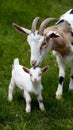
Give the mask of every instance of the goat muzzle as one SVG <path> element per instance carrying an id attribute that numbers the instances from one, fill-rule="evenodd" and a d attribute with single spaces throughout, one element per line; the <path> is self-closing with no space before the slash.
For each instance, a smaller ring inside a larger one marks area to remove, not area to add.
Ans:
<path id="1" fill-rule="evenodd" d="M 34 60 L 31 62 L 32 66 L 35 66 L 36 65 L 36 61 Z"/>

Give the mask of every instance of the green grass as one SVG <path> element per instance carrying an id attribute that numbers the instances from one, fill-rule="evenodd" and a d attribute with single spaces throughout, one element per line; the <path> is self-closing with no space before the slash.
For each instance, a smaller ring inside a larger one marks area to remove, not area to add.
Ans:
<path id="1" fill-rule="evenodd" d="M 53 56 L 51 52 L 46 56 L 41 65 L 41 66 L 45 66 L 48 63 L 50 67 L 48 72 L 44 74 L 43 75 L 42 82 L 44 87 L 43 94 L 44 102 L 46 111 L 42 112 L 39 110 L 37 101 L 35 96 L 32 96 L 33 101 L 32 102 L 32 110 L 31 114 L 26 114 L 25 109 L 25 102 L 22 96 L 22 94 L 18 88 L 14 90 L 14 98 L 12 103 L 8 102 L 8 87 L 10 80 L 11 76 L 11 72 L 13 60 L 16 56 L 20 59 L 20 63 L 28 67 L 30 67 L 30 50 L 29 45 L 28 45 L 26 40 L 26 36 L 24 36 L 15 31 L 12 27 L 12 23 L 14 22 L 30 29 L 32 21 L 36 16 L 40 16 L 41 18 L 38 24 L 39 25 L 44 18 L 49 17 L 55 17 L 57 18 L 62 14 L 71 8 L 73 8 L 73 0 L 56 0 L 52 1 L 48 0 L 12 0 L 0 0 L 0 130 L 73 130 L 73 94 L 72 92 L 68 92 L 68 88 L 70 71 L 70 64 L 66 64 L 66 76 L 64 84 L 64 89 L 63 98 L 59 101 L 58 102 L 55 98 L 55 93 L 57 88 L 58 80 L 58 68 L 55 57 Z"/>

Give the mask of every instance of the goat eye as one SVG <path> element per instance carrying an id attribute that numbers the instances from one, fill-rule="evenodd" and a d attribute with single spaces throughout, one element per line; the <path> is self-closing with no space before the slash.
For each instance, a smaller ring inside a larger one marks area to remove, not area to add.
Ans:
<path id="1" fill-rule="evenodd" d="M 41 45 L 44 46 L 46 45 L 46 42 L 45 42 Z"/>
<path id="2" fill-rule="evenodd" d="M 32 77 L 32 74 L 29 75 Z"/>
<path id="3" fill-rule="evenodd" d="M 45 41 L 41 46 L 40 49 L 48 47 L 47 46 L 47 45 Z"/>
<path id="4" fill-rule="evenodd" d="M 38 76 L 41 76 L 43 74 L 41 73 L 40 72 Z"/>

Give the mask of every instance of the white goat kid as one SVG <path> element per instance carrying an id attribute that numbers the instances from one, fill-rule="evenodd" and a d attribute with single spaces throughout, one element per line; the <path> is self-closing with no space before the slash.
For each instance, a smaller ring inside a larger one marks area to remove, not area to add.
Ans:
<path id="1" fill-rule="evenodd" d="M 43 87 L 41 83 L 41 79 L 42 73 L 48 70 L 48 66 L 47 66 L 43 68 L 42 69 L 38 67 L 34 68 L 34 67 L 30 69 L 27 68 L 20 65 L 19 66 L 19 61 L 17 57 L 14 61 L 14 63 L 12 71 L 12 75 L 9 87 L 8 98 L 9 101 L 12 101 L 13 97 L 13 91 L 15 87 L 15 85 L 19 87 L 20 89 L 24 91 L 23 97 L 25 98 L 26 102 L 26 112 L 31 112 L 31 100 L 30 93 L 33 93 L 37 95 L 37 98 L 39 105 L 40 110 L 44 110 L 44 106 L 43 102 L 42 93 L 41 95 L 42 89 Z"/>
<path id="2" fill-rule="evenodd" d="M 61 98 L 63 91 L 63 85 L 65 74 L 65 62 L 68 61 L 72 61 L 71 78 L 69 86 L 69 90 L 73 90 L 73 11 L 71 8 L 70 10 L 65 13 L 65 14 L 61 16 L 59 21 L 53 26 L 49 27 L 45 29 L 46 25 L 53 20 L 55 20 L 55 18 L 48 18 L 44 20 L 41 24 L 39 28 L 40 29 L 36 31 L 36 25 L 39 18 L 40 17 L 35 18 L 33 21 L 32 25 L 32 29 L 31 31 L 22 27 L 19 26 L 15 24 L 13 24 L 13 27 L 20 32 L 24 33 L 29 34 L 27 38 L 29 46 L 30 46 L 31 52 L 31 59 L 30 61 L 33 66 L 37 66 L 41 63 L 45 56 L 50 50 L 54 50 L 56 55 L 57 60 L 59 68 L 59 82 L 58 87 L 56 93 L 56 98 Z"/>

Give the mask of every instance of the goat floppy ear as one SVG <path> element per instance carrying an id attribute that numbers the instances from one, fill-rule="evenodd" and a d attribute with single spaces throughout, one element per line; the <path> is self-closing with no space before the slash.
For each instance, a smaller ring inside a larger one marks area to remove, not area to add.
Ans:
<path id="1" fill-rule="evenodd" d="M 23 67 L 23 70 L 27 73 L 29 73 L 29 69 L 25 67 Z"/>
<path id="2" fill-rule="evenodd" d="M 45 72 L 49 69 L 49 66 L 48 65 L 46 66 L 41 69 L 42 73 Z"/>
<path id="3" fill-rule="evenodd" d="M 50 38 L 54 38 L 61 37 L 59 33 L 52 31 L 51 31 L 45 35 L 47 36 L 45 37 Z"/>
<path id="4" fill-rule="evenodd" d="M 19 32 L 23 34 L 30 34 L 32 32 L 30 30 L 22 27 L 14 23 L 12 24 L 15 29 Z"/>

